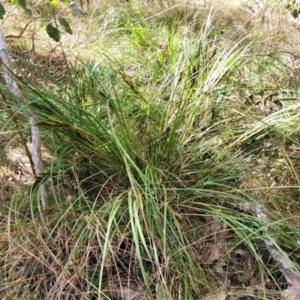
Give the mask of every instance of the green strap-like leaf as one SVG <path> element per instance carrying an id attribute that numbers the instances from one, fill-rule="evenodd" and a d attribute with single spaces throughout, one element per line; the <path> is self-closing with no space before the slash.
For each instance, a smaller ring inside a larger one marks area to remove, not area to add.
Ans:
<path id="1" fill-rule="evenodd" d="M 3 17 L 6 11 L 1 2 L 0 3 L 0 19 L 3 19 Z"/>
<path id="2" fill-rule="evenodd" d="M 65 29 L 69 34 L 72 34 L 72 32 L 69 22 L 65 19 L 61 17 L 58 18 L 58 19 L 60 23 Z"/>
<path id="3" fill-rule="evenodd" d="M 61 34 L 60 36 L 60 32 L 55 26 L 54 28 L 50 22 L 46 27 L 46 30 L 50 38 L 51 38 L 57 42 L 60 40 Z"/>
<path id="4" fill-rule="evenodd" d="M 72 11 L 78 14 L 84 14 L 84 13 L 81 9 L 77 7 L 76 3 L 72 2 L 70 2 L 69 7 Z"/>
<path id="5" fill-rule="evenodd" d="M 31 10 L 27 8 L 26 4 L 26 0 L 18 0 L 18 3 L 24 10 L 28 15 L 32 16 L 32 12 Z"/>

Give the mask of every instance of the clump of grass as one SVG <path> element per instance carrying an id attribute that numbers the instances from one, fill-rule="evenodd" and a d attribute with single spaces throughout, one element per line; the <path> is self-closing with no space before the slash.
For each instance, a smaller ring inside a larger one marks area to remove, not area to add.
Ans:
<path id="1" fill-rule="evenodd" d="M 263 62 L 253 52 L 259 41 L 249 44 L 246 36 L 237 41 L 226 36 L 218 41 L 211 12 L 202 24 L 168 21 L 164 23 L 129 17 L 128 25 L 110 33 L 121 46 L 113 49 L 115 58 L 100 49 L 94 49 L 94 58 L 87 62 L 77 59 L 76 63 L 64 62 L 68 84 L 64 84 L 39 68 L 28 63 L 28 67 L 42 72 L 52 84 L 42 89 L 32 87 L 22 79 L 19 83 L 30 101 L 26 108 L 38 118 L 45 145 L 53 158 L 42 181 L 48 184 L 50 192 L 49 202 L 45 211 L 41 208 L 34 185 L 12 199 L 0 224 L 3 235 L 0 265 L 4 278 L 4 290 L 7 297 L 22 299 L 34 297 L 49 299 L 201 299 L 210 294 L 222 293 L 234 297 L 258 297 L 265 300 L 273 294 L 277 296 L 288 286 L 277 263 L 268 251 L 265 241 L 276 241 L 274 246 L 282 252 L 297 248 L 298 232 L 295 214 L 280 220 L 273 211 L 266 211 L 268 221 L 244 209 L 266 204 L 261 195 L 275 195 L 269 187 L 262 189 L 260 184 L 247 186 L 255 177 L 251 164 L 259 164 L 266 143 L 279 137 L 284 137 L 296 146 L 298 117 L 292 102 L 273 114 L 260 110 L 253 99 L 261 99 L 261 91 L 267 92 L 263 85 L 257 90 L 251 76 L 257 79 L 256 67 Z M 272 67 L 264 70 L 285 77 L 284 70 L 271 55 L 266 57 Z M 288 258 L 298 271 L 297 255 Z M 251 286 L 261 286 L 261 291 L 252 291 Z M 229 294 L 226 290 L 228 285 L 236 286 Z M 296 168 L 288 157 L 289 168 Z M 245 275 L 245 268 L 256 270 Z"/>

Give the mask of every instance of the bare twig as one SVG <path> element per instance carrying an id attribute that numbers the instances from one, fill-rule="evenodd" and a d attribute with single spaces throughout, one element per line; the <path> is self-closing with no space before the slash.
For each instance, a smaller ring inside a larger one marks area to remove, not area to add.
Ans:
<path id="1" fill-rule="evenodd" d="M 19 127 L 18 121 L 16 117 L 14 115 L 11 109 L 6 106 L 5 106 L 6 108 L 9 112 L 14 123 L 15 123 L 16 129 L 20 136 L 21 142 L 25 150 L 25 151 L 30 163 L 32 172 L 33 175 L 36 176 L 35 171 L 34 165 L 33 163 L 31 154 L 26 143 L 26 140 L 22 133 L 21 129 Z M 7 102 L 8 100 L 5 94 L 0 90 L 0 94 L 5 101 Z"/>
<path id="2" fill-rule="evenodd" d="M 6 44 L 3 32 L 0 29 L 0 58 L 2 62 L 3 70 L 3 76 L 5 80 L 6 84 L 10 91 L 15 97 L 13 98 L 19 107 L 24 107 L 26 103 L 26 99 L 19 88 L 17 84 L 14 80 L 11 71 L 12 69 L 10 60 L 6 52 Z M 30 127 L 32 140 L 32 162 L 33 160 L 35 174 L 37 178 L 35 179 L 40 179 L 43 169 L 44 169 L 42 160 L 41 149 L 41 142 L 40 133 L 39 129 L 37 125 L 37 118 L 29 112 L 25 110 L 24 114 L 27 118 Z M 45 209 L 47 200 L 47 190 L 45 184 L 40 185 L 40 197 L 42 205 Z"/>
<path id="3" fill-rule="evenodd" d="M 5 39 L 16 39 L 21 38 L 26 29 L 32 20 L 32 18 L 30 19 L 28 19 L 25 25 L 21 30 L 18 35 L 7 35 L 6 34 Z"/>

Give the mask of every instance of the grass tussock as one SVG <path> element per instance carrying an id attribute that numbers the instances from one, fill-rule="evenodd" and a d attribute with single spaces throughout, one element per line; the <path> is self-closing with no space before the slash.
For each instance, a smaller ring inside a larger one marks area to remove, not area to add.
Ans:
<path id="1" fill-rule="evenodd" d="M 0 284 L 0 295 L 7 299 L 282 299 L 293 285 L 289 280 L 282 265 L 288 261 L 295 274 L 299 273 L 299 144 L 299 109 L 297 71 L 290 59 L 294 50 L 284 48 L 282 38 L 289 39 L 288 33 L 263 25 L 269 36 L 258 33 L 257 22 L 246 8 L 234 5 L 221 19 L 217 6 L 194 9 L 193 5 L 163 2 L 145 5 L 139 2 L 94 4 L 86 4 L 87 16 L 75 17 L 73 43 L 80 41 L 79 53 L 72 52 L 63 42 L 57 49 L 60 58 L 47 56 L 42 41 L 31 59 L 19 51 L 11 56 L 17 66 L 16 79 L 28 101 L 24 107 L 16 107 L 11 92 L 1 83 L 3 125 L 2 135 L 6 145 L 2 152 L 7 153 L 8 146 L 20 144 L 22 139 L 16 132 L 27 135 L 28 127 L 22 115 L 28 112 L 37 117 L 48 158 L 41 182 L 34 181 L 28 169 L 6 162 L 10 169 L 1 168 L 0 178 L 9 188 L 0 204 L 0 268 L 3 280 Z M 37 193 L 41 183 L 49 187 L 48 205 L 43 209 Z M 45 67 L 43 57 L 60 64 Z M 13 43 L 11 49 L 25 49 L 21 44 Z M 41 12 L 41 22 L 47 18 Z"/>

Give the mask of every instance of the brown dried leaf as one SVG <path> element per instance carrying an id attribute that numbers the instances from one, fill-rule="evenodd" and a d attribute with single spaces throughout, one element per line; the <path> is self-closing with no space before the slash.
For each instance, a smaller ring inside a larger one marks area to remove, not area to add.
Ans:
<path id="1" fill-rule="evenodd" d="M 211 295 L 209 295 L 203 298 L 203 300 L 225 300 L 227 295 L 225 292 L 221 292 Z"/>
<path id="2" fill-rule="evenodd" d="M 218 246 L 211 248 L 206 251 L 206 253 L 204 253 L 202 257 L 202 261 L 207 264 L 209 264 L 214 263 L 214 262 L 219 260 L 223 255 L 222 252 Z"/>
<path id="3" fill-rule="evenodd" d="M 109 280 L 108 284 L 109 290 L 112 295 L 114 299 L 123 300 L 138 300 L 141 293 L 141 288 L 137 281 L 131 278 L 129 278 L 127 274 L 120 274 L 115 276 L 112 280 Z"/>

